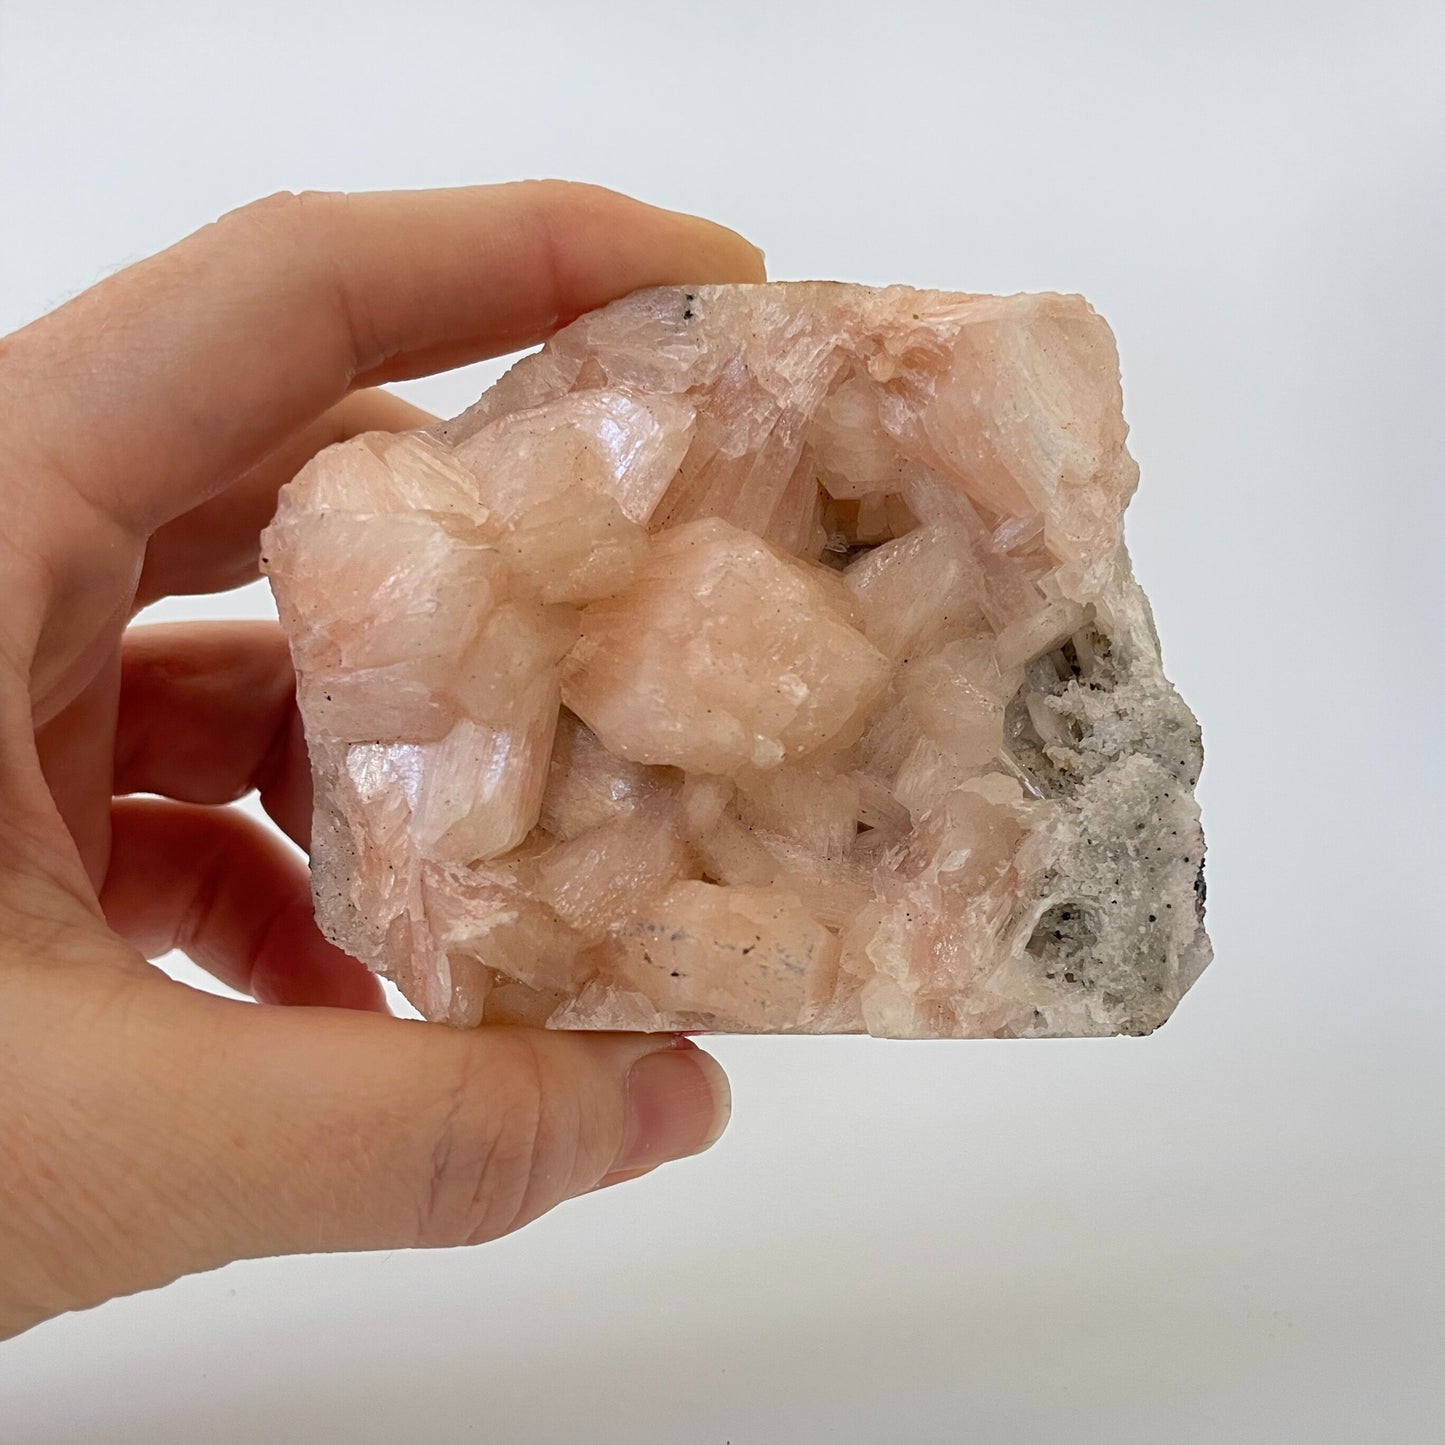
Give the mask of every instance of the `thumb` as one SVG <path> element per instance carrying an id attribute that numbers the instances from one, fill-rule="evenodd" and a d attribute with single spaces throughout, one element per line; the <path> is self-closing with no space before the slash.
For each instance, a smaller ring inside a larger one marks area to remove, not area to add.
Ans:
<path id="1" fill-rule="evenodd" d="M 723 1071 L 707 1054 L 673 1035 L 586 1034 L 499 1027 L 461 1033 L 433 1025 L 341 1010 L 255 1007 L 148 981 L 125 989 L 103 1008 L 90 1011 L 83 1065 L 63 1081 L 68 1120 L 84 1188 L 53 1192 L 87 1216 L 62 1219 L 48 1236 L 62 1245 L 52 1277 L 60 1297 L 45 1312 L 84 1306 L 239 1259 L 285 1253 L 457 1245 L 493 1239 L 525 1224 L 567 1198 L 710 1146 L 726 1124 L 729 1094 Z M 60 1049 L 77 1058 L 74 1014 Z"/>

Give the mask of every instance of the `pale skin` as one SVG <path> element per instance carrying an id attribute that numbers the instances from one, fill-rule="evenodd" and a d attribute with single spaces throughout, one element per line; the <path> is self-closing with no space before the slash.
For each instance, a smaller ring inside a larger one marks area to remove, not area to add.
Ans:
<path id="1" fill-rule="evenodd" d="M 761 281 L 761 254 L 730 230 L 590 187 L 548 182 L 418 193 L 278 196 L 241 209 L 0 341 L 0 1339 L 54 1316 L 250 1256 L 482 1242 L 518 1228 L 562 1201 L 707 1148 L 727 1121 L 727 1081 L 707 1053 L 669 1035 L 575 1034 L 496 1028 L 465 1033 L 389 1017 L 377 981 L 320 937 L 311 918 L 305 862 L 280 837 L 229 805 L 254 790 L 277 829 L 305 848 L 311 789 L 284 638 L 267 622 L 127 626 L 137 608 L 163 595 L 214 593 L 252 580 L 277 489 L 321 446 L 365 430 L 422 426 L 430 417 L 379 387 L 535 343 L 575 315 L 646 284 Z M 146 961 L 177 945 L 260 1008 L 173 984 Z"/>

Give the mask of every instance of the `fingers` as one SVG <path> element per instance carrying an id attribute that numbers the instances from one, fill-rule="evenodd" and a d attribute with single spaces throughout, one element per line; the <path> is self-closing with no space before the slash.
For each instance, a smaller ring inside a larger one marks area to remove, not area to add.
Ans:
<path id="1" fill-rule="evenodd" d="M 320 449 L 369 431 L 405 431 L 431 425 L 435 417 L 380 388 L 374 388 L 349 395 L 281 445 L 226 490 L 164 525 L 149 541 L 136 601 L 139 607 L 169 595 L 210 593 L 240 586 L 258 577 L 259 535 L 275 512 L 276 494 Z"/>
<path id="2" fill-rule="evenodd" d="M 277 623 L 238 621 L 140 626 L 128 629 L 124 637 L 112 791 L 116 794 L 153 793 L 187 803 L 214 804 L 233 802 L 256 788 L 267 811 L 292 840 L 305 848 L 310 833 L 311 793 L 309 762 L 294 699 L 294 677 L 285 639 Z"/>
<path id="3" fill-rule="evenodd" d="M 721 1133 L 729 1112 L 729 1091 L 723 1070 L 703 1051 L 667 1035 L 583 1034 L 498 1027 L 462 1032 L 406 1021 L 316 1016 L 298 1011 L 255 1011 L 237 1053 L 251 1065 L 239 1087 L 220 1084 L 227 1104 L 243 1112 L 249 1132 L 279 1154 L 264 1171 L 267 1229 L 246 1240 L 236 1254 L 470 1244 L 501 1237 L 600 1182 L 705 1150 Z M 306 1172 L 286 1167 L 300 1155 L 310 1162 Z"/>
<path id="4" fill-rule="evenodd" d="M 9 340 L 3 378 L 15 415 L 27 418 L 49 467 L 82 497 L 136 535 L 146 535 L 229 484 L 354 387 L 426 373 L 532 344 L 584 311 L 641 286 L 684 281 L 753 281 L 762 277 L 761 255 L 739 236 L 709 222 L 654 208 L 596 187 L 543 182 L 419 192 L 283 195 L 243 208 L 148 261 L 127 269 Z"/>
<path id="5" fill-rule="evenodd" d="M 72 1215 L 52 1222 L 67 1295 L 43 1308 L 76 1307 L 240 1258 L 302 1252 L 459 1245 L 497 1238 L 606 1179 L 700 1151 L 716 1139 L 728 1115 L 728 1088 L 719 1066 L 699 1050 L 666 1035 L 574 1034 L 506 1028 L 466 1031 L 334 1010 L 248 1008 L 174 988 L 129 988 L 114 1009 L 69 1009 L 64 1032 L 48 1029 L 43 994 L 29 1028 L 44 1049 L 32 1066 L 53 1073 L 68 1060 L 84 1061 L 35 1098 L 64 1098 L 69 1123 L 53 1136 L 70 1141 L 79 1187 L 66 1189 L 68 1160 L 52 1158 L 49 1196 Z"/>
<path id="6" fill-rule="evenodd" d="M 386 1012 L 378 981 L 359 963 L 325 941 L 315 926 L 307 869 L 277 838 L 238 811 L 148 800 L 122 800 L 113 805 L 110 865 L 100 897 L 108 924 L 138 950 L 153 959 L 177 947 L 220 980 L 264 1003 L 311 1005 Z"/>

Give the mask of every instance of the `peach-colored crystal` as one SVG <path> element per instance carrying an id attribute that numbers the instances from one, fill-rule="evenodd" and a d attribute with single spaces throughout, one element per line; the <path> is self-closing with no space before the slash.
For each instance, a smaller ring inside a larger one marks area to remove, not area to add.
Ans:
<path id="1" fill-rule="evenodd" d="M 330 938 L 394 979 L 428 1018 L 573 1027 L 988 1036 L 1145 1032 L 1161 1023 L 1210 958 L 1202 921 L 1202 837 L 1192 793 L 1202 759 L 1197 724 L 1163 676 L 1151 616 L 1123 552 L 1122 513 L 1134 488 L 1113 341 L 1106 324 L 1077 296 L 993 297 L 794 283 L 645 291 L 577 321 L 516 366 L 464 416 L 422 434 L 364 436 L 322 452 L 284 492 L 263 556 L 292 645 L 317 790 L 312 866 L 319 921 Z"/>
<path id="2" fill-rule="evenodd" d="M 584 609 L 579 638 L 562 665 L 562 699 L 612 753 L 633 760 L 728 777 L 748 768 L 769 769 L 855 736 L 892 672 L 887 660 L 861 632 L 859 610 L 838 576 L 788 557 L 731 523 L 706 516 L 659 534 L 639 575 L 613 595 Z"/>

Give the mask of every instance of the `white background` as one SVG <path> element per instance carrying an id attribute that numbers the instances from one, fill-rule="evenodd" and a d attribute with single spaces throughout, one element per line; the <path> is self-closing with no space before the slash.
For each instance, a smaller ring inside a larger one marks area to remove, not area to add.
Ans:
<path id="1" fill-rule="evenodd" d="M 892 1044 L 863 1040 L 718 1040 L 737 1093 L 732 1130 L 707 1157 L 564 1208 L 517 1237 L 473 1251 L 252 1262 L 45 1326 L 0 1350 L 0 1439 L 9 1442 L 628 1442 L 1311 1442 L 1439 1440 L 1445 1411 L 1445 1022 L 1440 749 L 1445 651 L 1445 11 L 1437 4 L 1224 0 L 1220 3 L 622 3 L 52 3 L 0 0 L 0 332 L 249 197 L 284 187 L 378 188 L 563 174 L 724 218 L 765 246 L 773 273 L 986 290 L 1081 289 L 1115 325 L 1143 485 L 1128 522 L 1138 570 L 1156 605 L 1169 669 L 1203 719 L 1213 966 L 1164 1031 L 1148 1041 Z M 405 388 L 441 412 L 470 402 L 494 367 Z M 265 610 L 256 588 L 182 615 Z"/>

